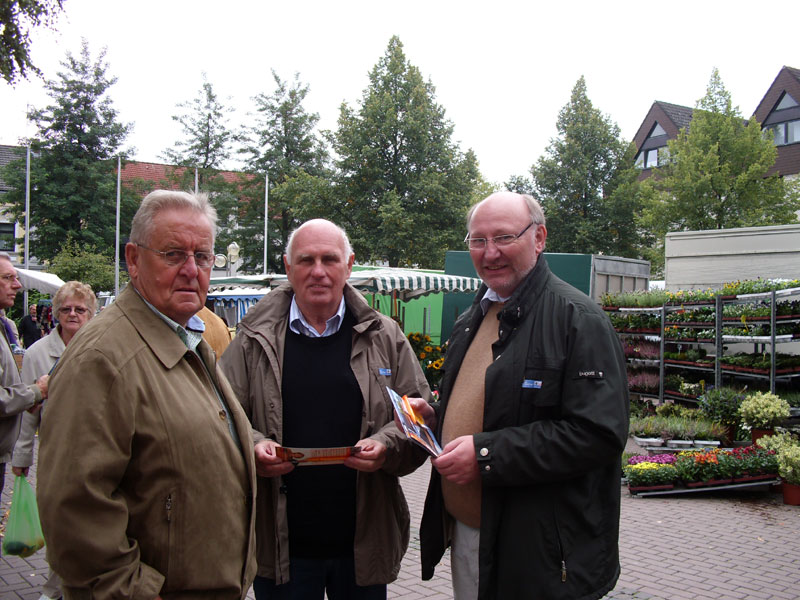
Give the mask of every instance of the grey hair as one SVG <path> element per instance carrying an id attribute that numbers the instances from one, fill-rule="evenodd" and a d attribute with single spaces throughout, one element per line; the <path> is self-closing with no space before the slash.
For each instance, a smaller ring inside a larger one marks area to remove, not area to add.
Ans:
<path id="1" fill-rule="evenodd" d="M 9 254 L 5 252 L 0 251 L 0 259 L 4 259 L 7 260 L 13 264 L 13 262 Z"/>
<path id="2" fill-rule="evenodd" d="M 348 259 L 353 252 L 349 239 L 344 229 L 332 222 L 325 219 L 312 219 L 300 225 L 290 233 L 287 243 L 285 254 L 287 263 L 292 265 L 292 251 L 295 235 L 302 229 L 311 224 L 326 223 L 334 227 L 341 235 L 344 251 L 345 259 Z"/>
<path id="3" fill-rule="evenodd" d="M 52 300 L 53 312 L 57 314 L 65 301 L 70 298 L 75 297 L 84 302 L 89 310 L 89 319 L 96 313 L 97 303 L 97 299 L 91 287 L 87 284 L 75 280 L 64 283 L 58 290 Z"/>
<path id="4" fill-rule="evenodd" d="M 520 194 L 526 205 L 532 222 L 537 225 L 545 225 L 546 222 L 543 210 L 538 201 L 528 194 Z M 466 222 L 468 231 L 472 217 L 476 209 L 483 201 L 482 199 L 481 201 L 473 205 L 468 212 Z"/>
<path id="5" fill-rule="evenodd" d="M 216 236 L 217 228 L 217 211 L 210 203 L 207 194 L 202 192 L 198 193 L 167 190 L 154 190 L 144 198 L 132 221 L 130 239 L 131 243 L 151 243 L 150 237 L 152 233 L 155 215 L 163 210 L 175 209 L 180 210 L 189 210 L 202 214 L 209 220 L 212 231 L 212 243 Z"/>

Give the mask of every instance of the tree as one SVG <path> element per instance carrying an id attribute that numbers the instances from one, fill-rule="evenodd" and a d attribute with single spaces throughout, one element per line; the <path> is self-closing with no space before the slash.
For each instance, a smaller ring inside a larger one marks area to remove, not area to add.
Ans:
<path id="1" fill-rule="evenodd" d="M 330 216 L 349 232 L 358 260 L 386 261 L 392 266 L 443 267 L 446 249 L 463 248 L 464 218 L 480 179 L 477 160 L 472 151 L 462 153 L 452 140 L 453 126 L 445 117 L 445 110 L 437 104 L 433 85 L 424 81 L 418 69 L 407 61 L 400 40 L 395 36 L 390 40 L 385 54 L 369 74 L 370 85 L 364 92 L 357 111 L 342 105 L 334 140 L 340 174 L 337 183 L 337 202 L 330 207 Z"/>
<path id="2" fill-rule="evenodd" d="M 225 161 L 231 157 L 236 136 L 229 126 L 228 116 L 235 110 L 225 105 L 219 98 L 204 72 L 201 90 L 193 100 L 180 103 L 176 107 L 182 111 L 171 118 L 181 125 L 183 137 L 162 153 L 162 159 L 177 166 L 169 175 L 169 184 L 182 189 L 194 189 L 196 182 L 198 190 L 208 193 L 211 201 L 218 213 L 218 224 L 217 247 L 226 247 L 236 236 L 235 232 L 239 202 L 241 180 L 226 178 L 222 172 Z"/>
<path id="3" fill-rule="evenodd" d="M 117 79 L 108 76 L 104 49 L 94 61 L 84 40 L 79 58 L 68 52 L 56 79 L 47 81 L 45 86 L 52 103 L 44 108 L 32 110 L 28 116 L 37 125 L 38 133 L 30 142 L 35 157 L 31 162 L 30 246 L 32 254 L 42 260 L 52 260 L 70 234 L 77 244 L 95 247 L 113 257 L 114 251 L 116 203 L 116 155 L 124 156 L 120 149 L 132 126 L 119 122 L 108 91 Z M 16 161 L 8 166 L 3 177 L 14 188 L 6 196 L 17 220 L 22 220 L 25 209 L 25 161 Z M 123 188 L 121 212 L 122 231 L 128 231 L 131 219 L 138 205 L 131 192 Z"/>
<path id="4" fill-rule="evenodd" d="M 534 195 L 541 202 L 546 216 L 548 232 L 547 249 L 552 252 L 603 253 L 631 257 L 638 256 L 639 237 L 632 214 L 638 213 L 636 182 L 637 172 L 633 166 L 633 157 L 630 145 L 621 139 L 619 127 L 592 105 L 587 93 L 585 79 L 581 76 L 572 90 L 570 101 L 561 109 L 557 122 L 558 136 L 550 142 L 546 152 L 531 169 L 534 182 Z"/>
<path id="5" fill-rule="evenodd" d="M 795 211 L 800 209 L 796 188 L 776 175 L 766 176 L 776 159 L 777 151 L 770 136 L 764 133 L 755 118 L 745 122 L 738 108 L 732 106 L 731 96 L 722 83 L 718 70 L 714 68 L 704 97 L 697 102 L 690 125 L 668 144 L 670 161 L 645 183 L 644 190 L 647 200 L 642 222 L 652 231 L 657 250 L 654 259 L 663 262 L 663 239 L 668 231 L 717 229 L 792 223 L 796 221 Z"/>
<path id="6" fill-rule="evenodd" d="M 114 290 L 115 284 L 115 271 L 114 264 L 109 262 L 108 257 L 97 251 L 94 246 L 88 246 L 80 247 L 71 237 L 68 237 L 61 250 L 53 259 L 49 270 L 65 281 L 76 280 L 90 285 L 95 293 Z M 120 272 L 120 283 L 123 284 L 128 280 L 127 273 Z"/>
<path id="7" fill-rule="evenodd" d="M 59 14 L 63 9 L 63 0 L 3 0 L 0 4 L 0 69 L 0 76 L 13 86 L 20 77 L 27 78 L 29 71 L 41 77 L 41 72 L 33 63 L 30 56 L 31 45 L 30 34 L 33 29 L 40 26 L 52 28 Z"/>
<path id="8" fill-rule="evenodd" d="M 325 143 L 314 133 L 320 115 L 307 112 L 303 105 L 309 91 L 309 86 L 302 84 L 297 73 L 291 83 L 282 80 L 274 70 L 272 74 L 276 87 L 272 94 L 259 94 L 253 98 L 256 108 L 253 125 L 247 128 L 243 137 L 246 141 L 243 149 L 250 178 L 244 190 L 248 200 L 243 206 L 239 231 L 244 268 L 253 270 L 263 266 L 264 243 L 265 173 L 269 176 L 269 229 L 268 270 L 279 271 L 283 268 L 281 257 L 291 231 L 301 223 L 302 207 L 308 202 L 316 203 L 321 194 L 328 198 L 330 173 L 327 167 L 329 159 Z"/>

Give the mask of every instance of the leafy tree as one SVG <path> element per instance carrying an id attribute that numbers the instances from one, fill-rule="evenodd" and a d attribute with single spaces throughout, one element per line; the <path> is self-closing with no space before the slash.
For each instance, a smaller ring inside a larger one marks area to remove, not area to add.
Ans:
<path id="1" fill-rule="evenodd" d="M 657 252 L 653 258 L 663 263 L 663 239 L 668 231 L 701 230 L 783 224 L 797 221 L 794 212 L 800 208 L 796 187 L 776 175 L 767 176 L 768 170 L 774 165 L 777 153 L 770 136 L 764 133 L 754 117 L 745 122 L 737 107 L 732 106 L 731 96 L 722 83 L 718 70 L 713 70 L 705 96 L 698 101 L 689 128 L 680 131 L 678 138 L 669 142 L 670 162 L 646 182 L 643 190 L 647 201 L 642 221 L 652 232 L 657 245 Z"/>
<path id="2" fill-rule="evenodd" d="M 32 63 L 30 55 L 30 34 L 33 29 L 40 26 L 52 28 L 59 14 L 63 9 L 63 0 L 2 0 L 0 4 L 0 76 L 12 85 L 18 81 L 19 77 L 27 78 L 29 71 L 41 77 L 41 71 Z"/>
<path id="3" fill-rule="evenodd" d="M 68 237 L 61 250 L 52 260 L 50 266 L 50 271 L 57 275 L 64 281 L 76 280 L 90 285 L 95 293 L 102 291 L 114 290 L 115 284 L 115 271 L 114 264 L 109 262 L 108 257 L 101 253 L 93 246 L 79 246 L 71 237 Z M 126 272 L 120 272 L 120 285 L 124 284 L 128 279 Z"/>
<path id="4" fill-rule="evenodd" d="M 461 248 L 464 234 L 464 217 L 480 179 L 477 160 L 471 150 L 463 154 L 452 140 L 453 125 L 445 118 L 445 109 L 436 103 L 434 86 L 424 81 L 418 69 L 406 60 L 401 41 L 395 36 L 390 40 L 385 54 L 369 74 L 370 85 L 364 92 L 357 111 L 342 104 L 334 141 L 340 171 L 336 204 L 330 207 L 330 216 L 348 231 L 358 260 L 386 261 L 392 266 L 442 267 L 446 249 Z"/>
<path id="5" fill-rule="evenodd" d="M 37 125 L 38 133 L 30 142 L 35 158 L 31 161 L 30 252 L 41 260 L 53 259 L 70 233 L 78 245 L 94 246 L 112 257 L 114 252 L 116 209 L 116 155 L 124 155 L 120 149 L 132 126 L 120 123 L 108 91 L 117 79 L 108 76 L 104 49 L 94 61 L 84 40 L 79 58 L 68 52 L 57 78 L 46 82 L 45 88 L 53 102 L 44 108 L 31 110 L 28 117 Z M 22 220 L 25 208 L 25 161 L 16 161 L 8 166 L 3 177 L 13 188 L 6 196 L 16 219 Z M 138 203 L 132 192 L 122 188 L 121 229 L 127 232 Z"/>
<path id="6" fill-rule="evenodd" d="M 203 72 L 203 84 L 195 99 L 177 104 L 181 112 L 171 118 L 181 125 L 183 137 L 162 153 L 162 158 L 177 167 L 169 173 L 168 185 L 181 189 L 194 189 L 196 181 L 198 190 L 208 193 L 212 203 L 217 208 L 219 229 L 216 243 L 219 248 L 226 247 L 236 236 L 235 231 L 239 201 L 241 178 L 226 177 L 222 172 L 225 161 L 231 157 L 236 136 L 230 128 L 228 117 L 235 110 L 225 105 L 219 98 L 212 85 Z"/>
<path id="7" fill-rule="evenodd" d="M 254 270 L 263 267 L 264 244 L 265 172 L 269 177 L 269 231 L 268 270 L 279 271 L 283 268 L 281 257 L 291 231 L 304 220 L 301 216 L 303 204 L 318 201 L 317 192 L 329 197 L 330 175 L 327 165 L 329 158 L 324 141 L 314 132 L 320 115 L 307 112 L 303 105 L 310 87 L 301 83 L 297 73 L 291 83 L 283 80 L 273 71 L 275 89 L 272 94 L 259 94 L 253 98 L 256 108 L 252 126 L 247 128 L 243 137 L 246 141 L 242 152 L 246 157 L 247 170 L 252 176 L 245 187 L 247 202 L 243 204 L 238 234 L 243 258 L 243 268 Z"/>
<path id="8" fill-rule="evenodd" d="M 581 76 L 572 90 L 570 101 L 561 109 L 557 122 L 558 136 L 550 142 L 546 152 L 531 169 L 534 182 L 534 195 L 541 203 L 545 212 L 548 227 L 547 250 L 552 252 L 602 253 L 632 257 L 638 256 L 639 237 L 632 214 L 638 213 L 636 181 L 638 173 L 633 166 L 632 148 L 620 137 L 619 127 L 592 105 L 587 93 L 585 80 Z"/>

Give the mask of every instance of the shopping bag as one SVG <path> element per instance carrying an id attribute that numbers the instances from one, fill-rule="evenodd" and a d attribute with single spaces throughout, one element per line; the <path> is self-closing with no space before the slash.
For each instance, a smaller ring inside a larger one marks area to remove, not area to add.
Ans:
<path id="1" fill-rule="evenodd" d="M 45 543 L 39 519 L 38 509 L 34 491 L 25 477 L 17 476 L 15 480 L 13 496 L 2 546 L 4 554 L 26 557 L 30 556 L 43 547 Z"/>

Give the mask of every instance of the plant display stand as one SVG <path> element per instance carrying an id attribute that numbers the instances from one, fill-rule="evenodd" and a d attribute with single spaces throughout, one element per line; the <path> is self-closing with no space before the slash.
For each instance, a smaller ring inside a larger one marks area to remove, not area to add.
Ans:
<path id="1" fill-rule="evenodd" d="M 691 487 L 676 484 L 672 489 L 659 490 L 633 491 L 634 488 L 629 488 L 632 496 L 639 497 L 643 497 L 664 495 L 687 494 L 701 492 L 709 492 L 737 490 L 744 490 L 750 488 L 762 487 L 767 492 L 771 486 L 779 485 L 781 481 L 779 477 L 775 476 L 769 479 L 736 483 L 728 483 L 716 485 L 706 485 Z"/>

